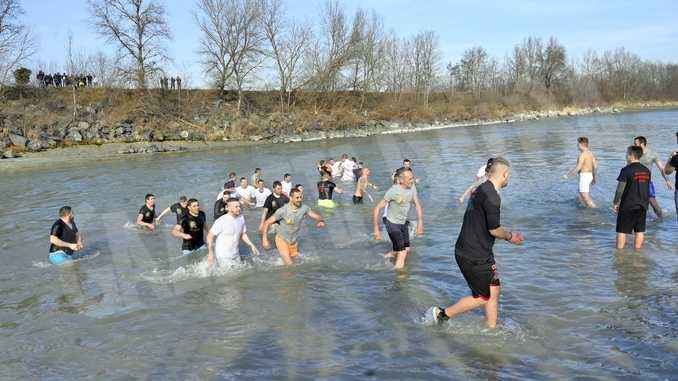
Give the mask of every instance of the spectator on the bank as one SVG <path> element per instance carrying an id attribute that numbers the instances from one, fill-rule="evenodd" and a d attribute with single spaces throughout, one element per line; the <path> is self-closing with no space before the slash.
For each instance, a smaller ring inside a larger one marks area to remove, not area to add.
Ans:
<path id="1" fill-rule="evenodd" d="M 177 76 L 176 79 L 177 86 L 177 90 L 181 91 L 181 78 Z"/>
<path id="2" fill-rule="evenodd" d="M 175 88 L 175 77 L 171 77 L 170 79 L 171 83 L 171 89 L 174 90 Z"/>

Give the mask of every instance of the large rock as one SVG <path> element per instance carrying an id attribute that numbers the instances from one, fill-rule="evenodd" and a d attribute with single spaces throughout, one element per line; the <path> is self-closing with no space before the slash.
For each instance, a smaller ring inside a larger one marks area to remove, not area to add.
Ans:
<path id="1" fill-rule="evenodd" d="M 67 141 L 78 142 L 82 142 L 83 139 L 82 136 L 78 130 L 72 129 L 71 129 L 68 134 L 66 138 Z"/>
<path id="2" fill-rule="evenodd" d="M 9 150 L 2 153 L 1 158 L 4 159 L 11 159 L 16 157 L 12 150 Z"/>
<path id="3" fill-rule="evenodd" d="M 154 140 L 159 141 L 163 141 L 165 140 L 165 136 L 159 131 L 152 131 L 151 134 L 151 139 Z"/>
<path id="4" fill-rule="evenodd" d="M 77 126 L 78 129 L 83 131 L 89 129 L 90 125 L 88 122 L 82 121 L 78 123 Z"/>
<path id="5" fill-rule="evenodd" d="M 49 144 L 45 141 L 40 140 L 36 139 L 37 140 L 29 140 L 27 144 L 27 148 L 31 151 L 36 152 L 48 148 Z"/>
<path id="6" fill-rule="evenodd" d="M 11 140 L 12 145 L 19 147 L 26 147 L 27 142 L 28 140 L 24 136 L 12 133 L 10 133 L 9 136 L 10 142 Z"/>
<path id="7" fill-rule="evenodd" d="M 185 130 L 184 130 L 180 132 L 180 137 L 184 139 L 187 139 L 189 136 L 189 132 Z"/>

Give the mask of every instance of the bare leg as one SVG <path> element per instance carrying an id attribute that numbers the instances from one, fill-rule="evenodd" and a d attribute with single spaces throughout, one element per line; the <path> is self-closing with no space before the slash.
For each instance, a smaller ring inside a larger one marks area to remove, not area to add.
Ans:
<path id="1" fill-rule="evenodd" d="M 495 328 L 497 324 L 498 316 L 498 307 L 500 292 L 500 286 L 490 286 L 490 298 L 485 305 L 486 322 L 489 328 Z"/>
<path id="2" fill-rule="evenodd" d="M 458 301 L 453 305 L 445 309 L 445 314 L 450 318 L 455 316 L 466 312 L 480 307 L 486 304 L 488 302 L 481 298 L 475 298 L 472 296 L 466 296 Z"/>
<path id="3" fill-rule="evenodd" d="M 399 252 L 395 252 L 396 256 L 395 269 L 403 269 L 405 265 L 405 261 L 407 256 L 409 252 L 407 249 Z"/>
<path id="4" fill-rule="evenodd" d="M 653 209 L 656 215 L 659 219 L 663 218 L 663 215 L 662 210 L 659 205 L 656 199 L 657 198 L 649 198 L 649 202 Z"/>
<path id="5" fill-rule="evenodd" d="M 635 249 L 638 250 L 642 248 L 644 241 L 644 237 L 645 233 L 640 233 L 636 232 L 635 234 L 634 245 Z"/>
<path id="6" fill-rule="evenodd" d="M 596 206 L 591 197 L 590 198 L 590 193 L 586 192 L 580 192 L 579 194 L 585 205 L 589 208 L 596 208 Z"/>
<path id="7" fill-rule="evenodd" d="M 618 250 L 620 250 L 624 249 L 626 242 L 626 234 L 622 233 L 617 233 L 617 241 L 616 245 Z"/>
<path id="8" fill-rule="evenodd" d="M 293 262 L 289 253 L 288 246 L 286 242 L 277 235 L 276 236 L 275 240 L 277 251 L 278 249 L 279 254 L 285 265 L 289 265 L 293 264 Z"/>

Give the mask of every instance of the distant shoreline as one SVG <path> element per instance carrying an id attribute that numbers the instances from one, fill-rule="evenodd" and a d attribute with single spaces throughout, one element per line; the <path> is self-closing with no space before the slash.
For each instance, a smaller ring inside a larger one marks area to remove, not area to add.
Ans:
<path id="1" fill-rule="evenodd" d="M 370 129 L 362 128 L 352 128 L 334 131 L 284 135 L 270 139 L 247 139 L 224 141 L 207 141 L 203 142 L 189 141 L 141 142 L 124 143 L 116 142 L 99 145 L 87 144 L 55 148 L 37 152 L 25 152 L 18 158 L 0 160 L 0 172 L 18 172 L 26 170 L 37 170 L 46 165 L 52 167 L 69 166 L 74 163 L 95 160 L 110 160 L 161 155 L 186 152 L 197 152 L 259 145 L 315 141 L 333 139 L 358 138 L 379 135 L 401 134 L 464 127 L 478 127 L 532 121 L 594 115 L 598 114 L 603 115 L 621 113 L 646 112 L 678 109 L 678 104 L 654 105 L 622 108 L 612 107 L 576 108 L 566 108 L 556 111 L 533 111 L 518 114 L 509 119 L 495 120 L 483 120 L 454 123 L 433 123 L 383 122 L 382 126 Z"/>

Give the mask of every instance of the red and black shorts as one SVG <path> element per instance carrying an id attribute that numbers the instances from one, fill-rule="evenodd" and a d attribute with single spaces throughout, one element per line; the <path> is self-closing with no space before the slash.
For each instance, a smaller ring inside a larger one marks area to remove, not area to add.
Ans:
<path id="1" fill-rule="evenodd" d="M 500 286 L 499 274 L 497 271 L 495 261 L 491 258 L 487 260 L 480 261 L 471 259 L 455 254 L 456 261 L 471 291 L 474 298 L 481 298 L 487 301 L 490 297 L 490 286 Z"/>
<path id="2" fill-rule="evenodd" d="M 646 230 L 646 210 L 641 208 L 629 210 L 624 211 L 620 210 L 617 216 L 616 232 L 619 233 L 630 234 L 634 232 L 637 233 L 644 233 Z"/>

